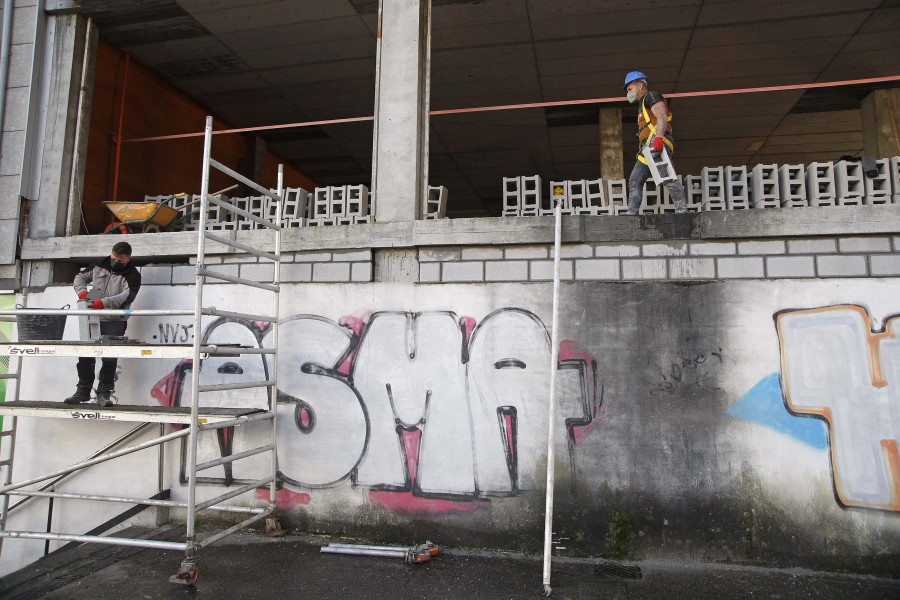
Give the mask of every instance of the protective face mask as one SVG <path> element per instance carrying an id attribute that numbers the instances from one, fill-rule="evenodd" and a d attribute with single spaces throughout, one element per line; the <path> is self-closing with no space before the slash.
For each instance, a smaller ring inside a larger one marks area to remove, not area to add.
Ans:
<path id="1" fill-rule="evenodd" d="M 120 273 L 124 271 L 127 266 L 127 262 L 126 264 L 122 264 L 118 262 L 114 261 L 112 261 L 112 263 L 111 267 L 113 272 Z"/>
<path id="2" fill-rule="evenodd" d="M 636 92 L 627 92 L 626 96 L 629 103 L 633 104 L 637 101 L 638 97 Z"/>

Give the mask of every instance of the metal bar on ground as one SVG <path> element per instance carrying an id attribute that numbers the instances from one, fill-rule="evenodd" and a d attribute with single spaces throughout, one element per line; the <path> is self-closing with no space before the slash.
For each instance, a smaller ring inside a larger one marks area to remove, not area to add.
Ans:
<path id="1" fill-rule="evenodd" d="M 270 444 L 265 446 L 261 446 L 256 448 L 217 459 L 198 464 L 197 469 L 198 472 L 213 467 L 229 463 L 251 456 L 270 451 L 275 449 L 275 445 Z"/>
<path id="2" fill-rule="evenodd" d="M 275 255 L 258 249 L 251 246 L 210 232 L 206 232 L 204 235 L 209 239 L 225 245 L 232 246 L 260 257 L 266 258 L 270 260 L 277 261 Z"/>
<path id="3" fill-rule="evenodd" d="M 248 285 L 254 287 L 275 292 L 279 291 L 278 285 L 276 286 L 242 278 L 233 276 L 218 272 L 202 267 L 200 270 L 203 275 L 238 284 Z"/>
<path id="4" fill-rule="evenodd" d="M 226 174 L 264 195 L 276 200 L 278 199 L 276 194 L 267 189 L 214 159 L 210 159 L 210 165 L 220 171 Z"/>

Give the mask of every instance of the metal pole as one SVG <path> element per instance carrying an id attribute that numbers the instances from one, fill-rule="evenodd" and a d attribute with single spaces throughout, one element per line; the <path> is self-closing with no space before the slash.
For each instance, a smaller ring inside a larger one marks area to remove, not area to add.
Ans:
<path id="1" fill-rule="evenodd" d="M 278 227 L 275 231 L 275 255 L 273 284 L 277 287 L 279 291 L 274 293 L 273 310 L 274 321 L 272 323 L 272 348 L 276 351 L 273 355 L 271 379 L 274 385 L 269 389 L 269 409 L 272 413 L 271 428 L 271 444 L 273 448 L 271 455 L 271 472 L 272 480 L 270 484 L 270 504 L 274 507 L 276 503 L 278 463 L 277 458 L 277 410 L 278 380 L 278 357 L 280 300 L 280 273 L 281 249 L 284 201 L 283 164 L 279 164 L 277 186 L 278 198 L 278 209 L 276 213 L 276 223 Z M 361 198 L 361 202 L 366 200 Z"/>
<path id="2" fill-rule="evenodd" d="M 207 213 L 209 206 L 209 175 L 213 121 L 211 116 L 206 116 L 201 191 L 201 206 L 198 230 L 197 270 L 196 277 L 194 326 L 193 371 L 191 389 L 191 420 L 188 441 L 188 500 L 186 530 L 186 560 L 193 560 L 195 551 L 194 545 L 196 504 L 196 466 L 199 424 L 198 419 L 200 374 L 201 364 L 200 350 L 202 339 L 202 301 L 203 295 L 205 251 L 205 232 L 207 225 Z"/>
<path id="3" fill-rule="evenodd" d="M 559 293 L 561 234 L 561 207 L 558 201 L 555 208 L 554 273 L 553 286 L 550 373 L 551 371 L 550 394 L 548 413 L 548 432 L 544 544 L 543 573 L 544 596 L 549 596 L 552 591 L 550 584 L 551 578 L 551 567 L 553 511 L 555 476 L 555 422 L 557 398 L 558 346 Z"/>

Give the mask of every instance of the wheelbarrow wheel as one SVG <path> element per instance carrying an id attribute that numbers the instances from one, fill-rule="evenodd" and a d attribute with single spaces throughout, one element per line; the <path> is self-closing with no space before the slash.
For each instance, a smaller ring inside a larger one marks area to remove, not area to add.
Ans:
<path id="1" fill-rule="evenodd" d="M 130 233 L 129 227 L 123 223 L 116 221 L 106 227 L 103 233 L 112 234 L 126 234 Z"/>

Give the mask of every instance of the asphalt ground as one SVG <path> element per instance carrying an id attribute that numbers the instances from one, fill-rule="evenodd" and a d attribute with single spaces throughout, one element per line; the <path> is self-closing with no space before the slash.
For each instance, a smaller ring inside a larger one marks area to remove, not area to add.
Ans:
<path id="1" fill-rule="evenodd" d="M 320 547 L 331 540 L 289 535 L 270 539 L 260 532 L 246 531 L 234 535 L 202 551 L 199 560 L 200 578 L 194 586 L 186 587 L 168 583 L 183 559 L 183 553 L 133 548 L 88 546 L 50 556 L 34 566 L 0 580 L 0 597 L 27 600 L 31 598 L 78 600 L 135 599 L 303 599 L 362 598 L 375 600 L 432 599 L 459 599 L 487 600 L 543 597 L 541 558 L 509 553 L 443 549 L 440 555 L 423 564 L 406 564 L 402 559 L 320 553 Z M 727 565 L 654 561 L 624 562 L 555 558 L 551 576 L 552 598 L 578 600 L 735 600 L 740 599 L 897 600 L 900 596 L 900 580 L 854 575 Z"/>

